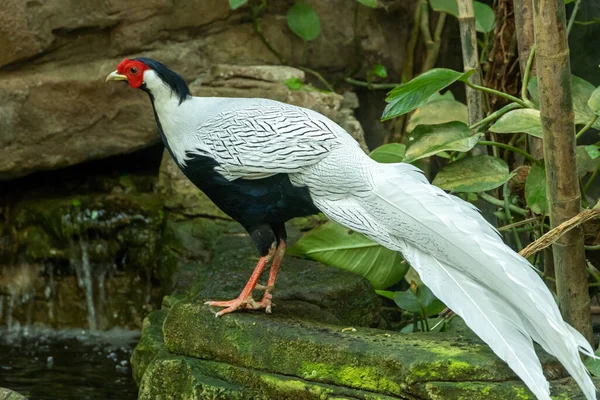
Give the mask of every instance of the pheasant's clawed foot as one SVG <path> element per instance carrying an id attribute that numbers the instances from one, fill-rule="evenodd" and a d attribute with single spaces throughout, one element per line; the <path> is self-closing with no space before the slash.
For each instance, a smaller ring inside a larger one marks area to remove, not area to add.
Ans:
<path id="1" fill-rule="evenodd" d="M 264 308 L 266 313 L 271 313 L 271 309 L 272 305 L 271 300 L 271 295 L 267 296 L 265 295 L 261 301 L 257 302 L 250 296 L 243 298 L 237 298 L 232 300 L 226 301 L 208 301 L 203 304 L 218 307 L 224 307 L 224 309 L 216 313 L 215 316 L 218 317 L 238 310 L 242 310 L 246 309 L 251 310 L 256 310 Z"/>

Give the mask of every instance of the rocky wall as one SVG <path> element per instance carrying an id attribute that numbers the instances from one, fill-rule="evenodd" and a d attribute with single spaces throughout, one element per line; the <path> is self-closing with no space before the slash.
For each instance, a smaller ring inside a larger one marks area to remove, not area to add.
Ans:
<path id="1" fill-rule="evenodd" d="M 0 180 L 12 179 L 40 170 L 55 169 L 117 154 L 128 153 L 157 143 L 159 139 L 147 97 L 138 91 L 128 90 L 118 85 L 104 85 L 104 78 L 124 57 L 141 56 L 156 58 L 179 72 L 192 85 L 193 93 L 204 94 L 198 87 L 213 65 L 220 64 L 254 65 L 279 64 L 279 60 L 265 46 L 253 30 L 248 6 L 232 11 L 225 0 L 161 0 L 120 2 L 109 0 L 9 0 L 0 11 Z M 387 66 L 393 79 L 399 77 L 415 1 L 380 1 L 378 9 L 370 9 L 350 0 L 309 0 L 321 18 L 322 33 L 318 39 L 308 45 L 307 64 L 331 77 L 344 73 L 355 64 L 355 39 L 360 48 L 360 64 L 367 67 L 377 62 Z M 290 32 L 284 16 L 293 1 L 271 1 L 260 19 L 265 37 L 293 64 L 300 63 L 304 43 Z M 354 8 L 359 7 L 357 31 L 353 28 Z"/>

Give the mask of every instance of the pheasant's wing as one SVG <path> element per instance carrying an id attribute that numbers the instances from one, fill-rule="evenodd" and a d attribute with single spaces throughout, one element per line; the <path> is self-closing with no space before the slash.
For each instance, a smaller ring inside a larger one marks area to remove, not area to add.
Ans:
<path id="1" fill-rule="evenodd" d="M 197 129 L 196 134 L 186 147 L 189 155 L 204 155 L 213 158 L 217 164 L 215 169 L 229 180 L 240 178 L 251 179 L 258 179 L 281 173 L 294 173 L 321 160 L 339 143 L 340 131 L 347 135 L 343 129 L 329 119 L 308 109 L 271 101 L 256 101 L 248 99 L 241 99 L 236 103 L 206 121 Z"/>

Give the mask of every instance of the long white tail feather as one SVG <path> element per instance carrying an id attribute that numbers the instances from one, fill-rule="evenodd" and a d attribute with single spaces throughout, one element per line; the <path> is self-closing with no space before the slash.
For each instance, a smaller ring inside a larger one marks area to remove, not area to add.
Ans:
<path id="1" fill-rule="evenodd" d="M 539 399 L 549 399 L 549 386 L 532 345 L 532 339 L 557 358 L 578 383 L 588 400 L 596 400 L 596 389 L 580 357 L 579 351 L 587 355 L 593 355 L 593 350 L 584 338 L 564 321 L 552 295 L 527 260 L 505 245 L 495 228 L 489 225 L 474 206 L 429 184 L 418 169 L 408 164 L 379 164 L 373 161 L 359 160 L 360 174 L 338 178 L 350 180 L 355 184 L 362 179 L 371 187 L 358 195 L 348 196 L 323 196 L 311 190 L 316 206 L 333 220 L 360 232 L 389 248 L 400 251 L 434 293 L 454 311 L 464 319 L 468 326 L 486 342 L 496 354 L 512 368 Z M 307 170 L 304 182 L 312 180 Z M 340 158 L 331 157 L 331 162 L 339 162 Z M 319 166 L 319 176 L 325 168 Z"/>
<path id="2" fill-rule="evenodd" d="M 550 399 L 549 385 L 543 374 L 542 367 L 534 349 L 532 340 L 526 331 L 516 310 L 503 299 L 478 284 L 463 274 L 452 269 L 415 247 L 407 246 L 403 253 L 406 259 L 421 275 L 425 284 L 448 306 L 456 313 L 462 316 L 468 326 L 489 345 L 491 349 L 513 369 L 539 399 Z"/>

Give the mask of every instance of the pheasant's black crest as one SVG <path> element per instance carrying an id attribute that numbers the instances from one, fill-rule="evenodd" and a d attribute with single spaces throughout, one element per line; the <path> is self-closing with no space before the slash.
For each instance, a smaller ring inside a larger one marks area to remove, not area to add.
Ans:
<path id="1" fill-rule="evenodd" d="M 139 57 L 132 60 L 140 61 L 152 69 L 173 91 L 179 98 L 179 104 L 183 103 L 187 98 L 191 96 L 191 93 L 187 84 L 181 76 L 175 72 L 169 69 L 161 63 L 155 60 L 149 58 Z"/>

